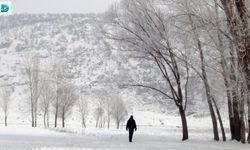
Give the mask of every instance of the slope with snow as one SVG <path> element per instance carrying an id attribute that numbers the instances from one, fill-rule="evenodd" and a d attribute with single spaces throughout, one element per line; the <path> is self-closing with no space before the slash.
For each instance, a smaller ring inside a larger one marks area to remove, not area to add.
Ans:
<path id="1" fill-rule="evenodd" d="M 177 150 L 201 150 L 199 149 L 208 150 L 237 150 L 235 149 L 245 150 L 249 149 L 249 145 L 244 145 L 237 142 L 232 141 L 224 142 L 216 142 L 211 139 L 211 132 L 206 132 L 202 131 L 202 133 L 198 130 L 194 129 L 190 136 L 191 138 L 190 140 L 183 142 L 180 139 L 181 136 L 178 130 L 159 127 L 138 127 L 138 129 L 135 133 L 133 142 L 131 143 L 128 142 L 128 134 L 125 130 L 103 129 L 87 128 L 89 129 L 77 129 L 75 133 L 67 129 L 63 132 L 58 132 L 51 130 L 42 129 L 36 128 L 20 127 L 16 127 L 12 126 L 7 128 L 1 127 L 0 130 L 0 149 L 3 150 L 92 150 L 96 149 L 109 150 L 120 150 L 124 149 L 131 150 Z"/>

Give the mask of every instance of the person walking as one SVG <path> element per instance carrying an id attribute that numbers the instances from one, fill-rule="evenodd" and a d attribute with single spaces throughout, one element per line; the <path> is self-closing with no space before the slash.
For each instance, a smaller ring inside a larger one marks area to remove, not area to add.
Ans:
<path id="1" fill-rule="evenodd" d="M 132 142 L 132 140 L 134 132 L 135 130 L 136 132 L 137 128 L 135 120 L 134 121 L 132 114 L 127 122 L 126 127 L 126 131 L 129 131 L 129 142 Z"/>

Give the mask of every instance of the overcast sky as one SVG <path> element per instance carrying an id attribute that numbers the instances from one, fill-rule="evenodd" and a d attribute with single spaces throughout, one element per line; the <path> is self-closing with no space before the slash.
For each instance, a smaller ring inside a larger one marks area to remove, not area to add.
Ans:
<path id="1" fill-rule="evenodd" d="M 120 1 L 118 0 L 0 0 L 0 2 L 3 1 L 11 1 L 12 3 L 12 13 L 96 13 L 104 12 L 107 9 L 109 5 L 116 1 Z"/>

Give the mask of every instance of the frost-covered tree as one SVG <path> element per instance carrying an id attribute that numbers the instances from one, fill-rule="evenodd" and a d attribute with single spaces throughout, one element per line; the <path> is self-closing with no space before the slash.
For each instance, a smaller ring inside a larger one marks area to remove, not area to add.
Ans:
<path id="1" fill-rule="evenodd" d="M 0 92 L 0 105 L 2 112 L 3 110 L 4 116 L 4 121 L 6 127 L 8 124 L 8 117 L 10 109 L 11 101 L 11 93 L 8 87 L 9 86 L 4 85 L 6 86 L 1 87 Z"/>
<path id="2" fill-rule="evenodd" d="M 97 96 L 98 98 L 97 105 L 102 108 L 104 112 L 103 116 L 101 116 L 100 121 L 101 121 L 100 124 L 103 125 L 104 125 L 106 120 L 104 119 L 107 119 L 107 128 L 110 128 L 111 115 L 112 107 L 112 99 L 110 95 L 111 92 L 109 92 L 113 90 L 107 87 L 105 88 L 107 89 L 96 90 L 95 94 L 99 96 Z"/>
<path id="3" fill-rule="evenodd" d="M 153 86 L 137 83 L 131 85 L 141 87 L 148 88 L 158 92 L 164 95 L 167 99 L 171 99 L 177 107 L 179 111 L 181 119 L 182 124 L 183 140 L 188 140 L 188 130 L 186 116 L 185 112 L 186 110 L 187 98 L 184 93 L 187 93 L 187 86 L 189 75 L 189 70 L 186 59 L 183 55 L 186 52 L 179 50 L 181 49 L 176 48 L 175 41 L 171 38 L 168 17 L 164 15 L 164 13 L 160 7 L 159 8 L 155 7 L 154 2 L 156 1 L 146 0 L 123 0 L 120 5 L 113 7 L 108 15 L 111 19 L 111 23 L 114 30 L 110 31 L 110 30 L 106 32 L 107 37 L 116 41 L 121 45 L 122 43 L 126 44 L 121 49 L 133 52 L 135 56 L 136 55 L 141 54 L 143 59 L 149 61 L 153 61 L 155 65 L 159 70 L 164 81 L 165 85 L 165 91 Z"/>
<path id="4" fill-rule="evenodd" d="M 107 127 L 110 128 L 110 124 L 112 112 L 112 107 L 113 99 L 111 97 L 107 97 L 105 100 L 105 108 L 107 116 Z"/>
<path id="5" fill-rule="evenodd" d="M 47 127 L 49 127 L 49 120 L 50 116 L 49 116 L 51 105 L 55 98 L 55 93 L 54 89 L 53 89 L 51 84 L 50 81 L 47 80 L 46 82 L 45 80 L 44 87 L 41 92 L 40 103 L 40 108 L 43 114 L 43 120 L 45 129 Z"/>
<path id="6" fill-rule="evenodd" d="M 42 87 L 43 89 L 43 83 L 40 79 L 40 69 L 39 71 L 40 65 L 40 60 L 38 56 L 33 54 L 29 55 L 30 56 L 25 57 L 23 67 L 23 73 L 25 81 L 28 87 L 29 93 L 29 99 L 28 103 L 30 106 L 31 115 L 31 119 L 32 127 L 36 127 L 37 125 L 37 120 L 38 106 L 38 102 L 41 92 Z"/>
<path id="7" fill-rule="evenodd" d="M 71 84 L 63 84 L 62 86 L 61 84 L 59 91 L 58 90 L 59 96 L 59 100 L 60 106 L 59 108 L 60 116 L 62 120 L 62 126 L 64 129 L 65 125 L 65 121 L 66 119 L 70 114 L 71 112 L 73 107 L 78 99 L 78 95 L 77 95 L 75 86 Z"/>
<path id="8" fill-rule="evenodd" d="M 213 76 L 219 77 L 217 81 L 223 79 L 225 88 L 220 89 L 225 91 L 227 97 L 229 121 L 231 134 L 231 138 L 245 143 L 245 120 L 243 116 L 245 108 L 244 104 L 246 101 L 246 96 L 249 92 L 241 89 L 248 89 L 245 84 L 249 84 L 248 80 L 249 78 L 249 71 L 247 63 L 248 59 L 247 52 L 249 48 L 249 16 L 248 18 L 249 11 L 247 1 L 223 0 L 210 0 L 206 1 L 198 0 L 177 0 L 176 3 L 178 7 L 180 7 L 174 20 L 181 20 L 182 23 L 175 23 L 184 35 L 189 33 L 194 34 L 193 38 L 186 38 L 189 39 L 195 39 L 196 44 L 189 40 L 185 45 L 190 45 L 191 46 L 196 45 L 196 49 L 200 52 L 201 62 L 203 59 L 203 64 L 201 64 L 202 74 L 202 79 L 204 83 L 207 95 L 208 102 L 213 124 L 215 139 L 218 140 L 219 138 L 216 120 L 216 116 L 211 114 L 213 114 L 212 105 L 213 102 L 221 128 L 224 141 L 225 139 L 225 133 L 222 127 L 223 127 L 222 121 L 217 104 L 219 102 L 215 100 L 215 94 L 213 85 L 209 85 L 209 73 L 211 73 L 211 68 L 220 72 L 222 77 L 214 75 Z M 213 66 L 206 62 L 206 60 L 213 60 L 212 63 L 217 62 L 216 58 L 220 59 L 219 64 Z M 187 30 L 187 29 L 190 24 L 191 28 Z M 189 20 L 189 25 L 187 25 L 187 20 Z M 204 78 L 204 75 L 208 77 Z M 217 72 L 212 72 L 214 74 Z"/>
<path id="9" fill-rule="evenodd" d="M 236 50 L 238 63 L 237 67 L 241 77 L 241 82 L 246 83 L 247 87 L 248 91 L 247 89 L 246 96 L 250 91 L 250 58 L 250 28 L 249 5 L 246 0 L 220 0 L 220 1 L 222 5 L 226 20 L 227 20 L 227 27 L 232 37 L 233 45 L 234 46 Z M 239 111 L 234 111 L 237 118 L 233 120 L 237 122 L 234 125 L 235 129 L 233 134 L 235 139 L 239 141 L 245 142 L 244 136 L 245 132 L 240 131 L 243 126 L 241 126 L 245 123 L 240 123 Z M 233 108 L 240 108 L 238 103 L 237 101 L 233 101 Z M 249 123 L 250 114 L 248 111 L 248 121 Z M 250 133 L 248 137 L 248 141 L 250 144 Z M 248 107 L 250 107 L 249 104 Z"/>
<path id="10" fill-rule="evenodd" d="M 102 118 L 104 114 L 104 109 L 102 107 L 98 106 L 95 110 L 94 112 L 94 116 L 96 121 L 96 129 L 99 125 L 99 127 L 102 127 Z"/>
<path id="11" fill-rule="evenodd" d="M 59 114 L 59 109 L 60 105 L 59 100 L 59 91 L 60 87 L 63 83 L 64 75 L 65 73 L 64 72 L 65 64 L 62 59 L 55 57 L 53 57 L 52 71 L 51 75 L 52 73 L 52 81 L 54 84 L 53 88 L 54 87 L 56 92 L 55 93 L 55 98 L 52 106 L 53 106 L 55 110 L 53 111 L 55 111 L 54 122 L 54 127 L 57 127 L 57 122 Z"/>
<path id="12" fill-rule="evenodd" d="M 78 108 L 80 115 L 82 123 L 82 127 L 86 128 L 86 118 L 88 114 L 88 103 L 87 99 L 83 96 L 81 94 L 81 96 L 78 101 Z"/>
<path id="13" fill-rule="evenodd" d="M 112 106 L 111 115 L 115 122 L 117 130 L 118 129 L 119 129 L 122 122 L 124 121 L 128 114 L 127 109 L 124 102 L 120 96 L 121 95 L 116 94 L 112 94 L 111 96 L 112 100 Z"/>
<path id="14" fill-rule="evenodd" d="M 175 20 L 183 22 L 182 24 L 177 26 L 182 28 L 182 32 L 187 36 L 189 40 L 184 44 L 187 48 L 188 45 L 194 47 L 193 54 L 195 54 L 199 56 L 197 60 L 195 60 L 200 62 L 200 66 L 197 66 L 194 62 L 191 67 L 196 69 L 195 70 L 202 80 L 204 85 L 206 96 L 206 97 L 211 118 L 213 127 L 214 137 L 215 140 L 219 140 L 219 136 L 216 113 L 217 113 L 218 118 L 221 128 L 223 138 L 224 142 L 226 140 L 224 128 L 221 117 L 220 112 L 218 108 L 216 99 L 213 92 L 212 91 L 212 87 L 209 81 L 209 75 L 208 77 L 209 71 L 208 66 L 206 61 L 207 61 L 206 55 L 210 49 L 205 47 L 207 45 L 203 42 L 203 38 L 208 38 L 204 35 L 209 33 L 202 33 L 207 30 L 206 29 L 206 24 L 203 19 L 198 18 L 195 16 L 193 16 L 193 14 L 198 15 L 204 18 L 208 16 L 212 16 L 214 14 L 208 14 L 204 15 L 203 13 L 207 11 L 199 12 L 200 7 L 202 7 L 206 8 L 206 3 L 204 0 L 203 2 L 199 0 L 195 1 L 191 0 L 178 0 L 177 7 L 178 12 L 175 13 L 179 14 L 183 14 L 179 17 L 176 17 Z M 210 37 L 214 35 L 210 32 Z M 197 5 L 199 7 L 191 7 Z"/>

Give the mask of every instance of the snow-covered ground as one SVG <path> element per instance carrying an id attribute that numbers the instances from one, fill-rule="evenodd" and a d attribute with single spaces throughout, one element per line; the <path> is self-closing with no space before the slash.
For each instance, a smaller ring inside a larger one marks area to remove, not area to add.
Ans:
<path id="1" fill-rule="evenodd" d="M 250 146 L 249 143 L 245 145 L 237 142 L 232 141 L 222 142 L 216 142 L 212 140 L 212 136 L 210 130 L 198 130 L 194 129 L 190 130 L 190 139 L 184 142 L 181 141 L 181 134 L 180 129 L 169 128 L 165 127 L 160 127 L 139 126 L 138 130 L 135 134 L 133 143 L 128 143 L 128 137 L 127 132 L 123 129 L 119 130 L 113 129 L 94 129 L 96 128 L 78 129 L 74 128 L 61 130 L 59 129 L 54 129 L 32 128 L 25 126 L 11 126 L 6 128 L 4 127 L 0 127 L 0 150 L 91 150 L 95 149 L 102 150 L 100 149 L 109 150 L 159 150 L 215 150 L 249 150 Z"/>

